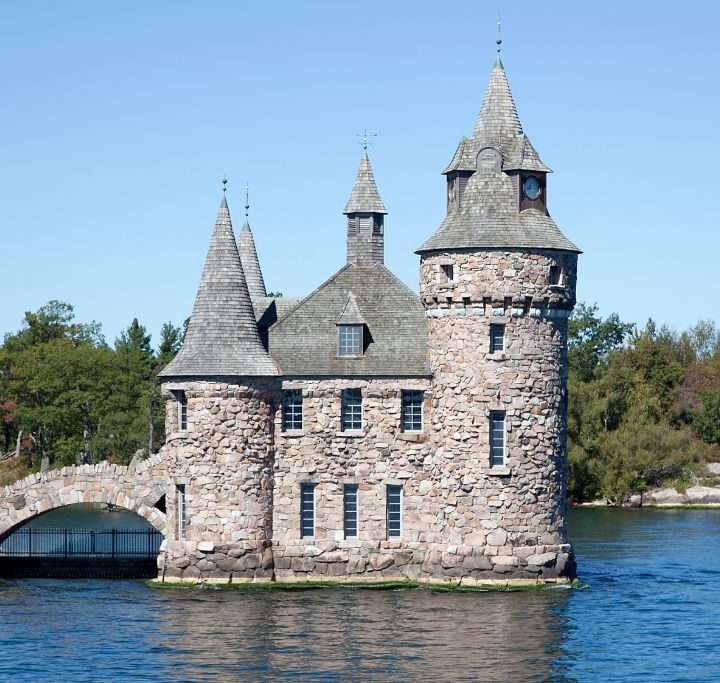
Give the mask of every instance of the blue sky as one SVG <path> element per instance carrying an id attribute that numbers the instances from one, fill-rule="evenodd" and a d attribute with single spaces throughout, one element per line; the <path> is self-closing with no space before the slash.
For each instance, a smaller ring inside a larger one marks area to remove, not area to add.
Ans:
<path id="1" fill-rule="evenodd" d="M 495 55 L 495 25 L 498 7 L 503 15 L 503 59 L 523 125 L 542 158 L 554 171 L 548 186 L 549 209 L 564 233 L 585 251 L 580 260 L 578 298 L 636 323 L 651 318 L 678 328 L 720 315 L 717 160 L 720 156 L 717 34 L 720 6 L 715 3 L 581 2 L 512 3 L 370 2 L 39 2 L 0 4 L 0 251 L 3 277 L 0 333 L 17 330 L 24 313 L 54 298 L 73 303 L 79 320 L 100 320 L 110 341 L 136 316 L 156 338 L 163 321 L 181 322 L 190 312 L 221 193 L 222 174 L 229 177 L 228 202 L 237 229 L 243 224 L 244 182 L 250 181 L 250 218 L 268 288 L 299 297 L 308 293 L 345 263 L 343 207 L 350 193 L 361 151 L 355 135 L 365 128 L 378 135 L 369 151 L 378 185 L 387 208 L 386 265 L 417 290 L 418 258 L 413 252 L 440 224 L 444 211 L 444 170 L 461 136 L 470 134 Z"/>

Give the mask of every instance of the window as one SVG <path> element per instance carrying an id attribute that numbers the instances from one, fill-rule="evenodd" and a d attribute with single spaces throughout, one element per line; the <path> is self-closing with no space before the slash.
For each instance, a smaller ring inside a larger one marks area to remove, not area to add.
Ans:
<path id="1" fill-rule="evenodd" d="M 347 389 L 342 391 L 341 421 L 342 431 L 357 431 L 362 429 L 362 393 L 360 389 Z"/>
<path id="2" fill-rule="evenodd" d="M 351 325 L 339 325 L 339 356 L 361 356 L 363 351 L 363 325 L 357 324 Z"/>
<path id="3" fill-rule="evenodd" d="M 375 216 L 373 223 L 373 235 L 383 235 L 383 221 L 382 216 Z"/>
<path id="4" fill-rule="evenodd" d="M 344 486 L 343 499 L 344 527 L 344 536 L 346 539 L 351 538 L 357 538 L 358 534 L 358 484 L 347 484 Z"/>
<path id="5" fill-rule="evenodd" d="M 501 324 L 490 324 L 490 331 L 489 352 L 492 353 L 500 352 L 504 351 L 504 341 L 505 325 Z"/>
<path id="6" fill-rule="evenodd" d="M 183 484 L 176 485 L 177 507 L 177 531 L 178 539 L 181 540 L 185 538 L 186 516 L 186 498 L 185 485 Z"/>
<path id="7" fill-rule="evenodd" d="M 348 217 L 348 234 L 355 234 L 356 230 L 356 221 L 355 217 Z"/>
<path id="8" fill-rule="evenodd" d="M 420 390 L 402 390 L 402 430 L 405 432 L 421 432 L 423 428 L 423 410 L 424 392 Z"/>
<path id="9" fill-rule="evenodd" d="M 564 279 L 561 265 L 555 264 L 550 267 L 549 280 L 549 285 L 558 285 L 562 286 L 564 283 Z"/>
<path id="10" fill-rule="evenodd" d="M 302 390 L 288 390 L 283 392 L 282 399 L 282 425 L 283 431 L 301 431 L 303 427 L 302 402 Z"/>
<path id="11" fill-rule="evenodd" d="M 358 219 L 359 229 L 359 233 L 370 233 L 372 220 L 371 216 L 360 216 Z"/>
<path id="12" fill-rule="evenodd" d="M 301 538 L 314 537 L 315 517 L 315 483 L 301 483 L 301 507 L 300 511 L 301 531 Z"/>
<path id="13" fill-rule="evenodd" d="M 399 538 L 401 535 L 401 524 L 402 490 L 402 486 L 398 485 L 387 485 L 386 500 L 386 512 L 387 538 Z"/>
<path id="14" fill-rule="evenodd" d="M 491 467 L 502 467 L 505 463 L 505 411 L 494 411 L 490 413 L 490 461 Z"/>
<path id="15" fill-rule="evenodd" d="M 187 431 L 187 398 L 184 391 L 176 391 L 177 409 L 178 431 Z"/>
<path id="16" fill-rule="evenodd" d="M 441 266 L 442 272 L 447 283 L 455 283 L 455 270 L 453 264 L 442 264 Z"/>

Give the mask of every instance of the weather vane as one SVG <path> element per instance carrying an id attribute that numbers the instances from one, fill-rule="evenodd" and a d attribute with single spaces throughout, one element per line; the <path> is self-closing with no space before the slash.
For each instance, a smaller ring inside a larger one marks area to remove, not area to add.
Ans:
<path id="1" fill-rule="evenodd" d="M 500 54 L 501 50 L 502 39 L 501 36 L 501 24 L 500 13 L 498 13 L 497 30 L 497 39 L 496 37 L 497 51 L 498 55 Z"/>
<path id="2" fill-rule="evenodd" d="M 249 185 L 247 181 L 246 182 L 246 199 L 244 209 L 245 207 L 245 215 L 246 219 L 248 218 L 249 202 Z"/>
<path id="3" fill-rule="evenodd" d="M 377 137 L 377 134 L 369 134 L 365 128 L 362 134 L 357 134 L 357 137 L 361 139 L 357 142 L 362 146 L 364 151 L 367 153 L 367 147 L 373 143 L 368 140 L 368 136 L 373 137 Z"/>

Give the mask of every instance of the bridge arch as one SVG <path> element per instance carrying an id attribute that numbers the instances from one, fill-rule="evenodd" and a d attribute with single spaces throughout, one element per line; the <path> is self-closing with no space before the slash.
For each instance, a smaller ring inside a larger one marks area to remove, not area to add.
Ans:
<path id="1" fill-rule="evenodd" d="M 141 468 L 131 468 L 104 463 L 62 468 L 32 475 L 0 489 L 0 542 L 29 520 L 53 509 L 79 503 L 103 503 L 116 505 L 131 511 L 146 519 L 152 526 L 162 533 L 166 533 L 166 515 L 155 506 L 165 493 L 161 477 L 154 473 L 148 461 L 148 466 Z"/>

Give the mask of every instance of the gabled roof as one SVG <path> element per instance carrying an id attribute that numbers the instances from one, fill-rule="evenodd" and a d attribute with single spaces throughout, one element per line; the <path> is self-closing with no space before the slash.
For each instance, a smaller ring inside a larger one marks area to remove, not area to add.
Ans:
<path id="1" fill-rule="evenodd" d="M 254 239 L 249 224 L 246 219 L 238 238 L 238 249 L 249 292 L 251 298 L 264 297 L 267 295 L 266 289 L 255 246 Z"/>
<path id="2" fill-rule="evenodd" d="M 365 324 L 365 320 L 362 315 L 359 309 L 354 295 L 351 290 L 348 296 L 346 304 L 339 318 L 336 322 L 337 325 L 360 325 Z"/>
<path id="3" fill-rule="evenodd" d="M 350 197 L 343 212 L 344 214 L 359 213 L 375 213 L 388 214 L 380 197 L 369 160 L 366 153 L 365 156 L 361 159 L 353 189 Z"/>
<path id="4" fill-rule="evenodd" d="M 183 344 L 177 355 L 159 375 L 165 377 L 252 376 L 271 376 L 277 374 L 277 368 L 260 341 L 256 321 L 238 251 L 227 205 L 224 197 L 217 217 L 191 317 Z"/>
<path id="5" fill-rule="evenodd" d="M 445 219 L 434 235 L 419 248 L 416 253 L 439 250 L 469 248 L 551 249 L 580 252 L 577 246 L 565 237 L 550 216 L 536 210 L 518 211 L 516 179 L 504 173 L 483 175 L 476 173 L 469 178 L 459 210 L 448 213 Z"/>
<path id="6" fill-rule="evenodd" d="M 302 301 L 269 329 L 269 351 L 284 376 L 427 376 L 429 372 L 427 362 L 427 321 L 424 309 L 417 295 L 413 292 L 383 265 L 378 263 L 361 268 L 349 263 Z M 338 357 L 338 323 L 347 309 L 351 293 L 367 327 L 364 356 L 357 358 Z"/>

